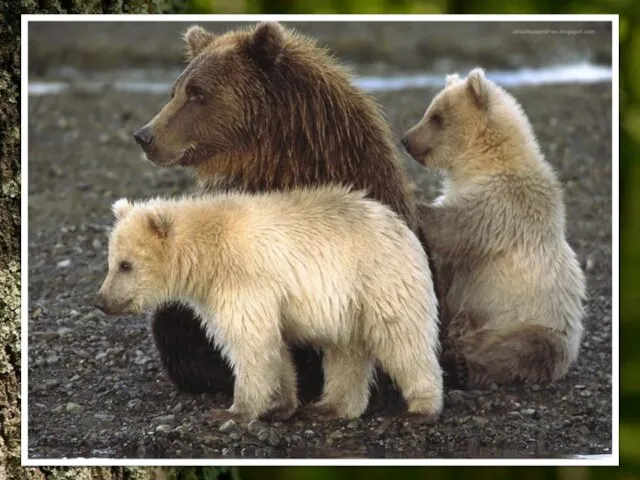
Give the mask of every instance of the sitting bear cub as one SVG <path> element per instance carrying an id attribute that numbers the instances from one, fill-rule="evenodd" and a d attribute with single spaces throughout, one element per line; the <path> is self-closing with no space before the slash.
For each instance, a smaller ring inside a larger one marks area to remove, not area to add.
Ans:
<path id="1" fill-rule="evenodd" d="M 486 77 L 482 69 L 476 68 L 464 79 L 452 74 L 446 78 L 446 87 L 433 99 L 422 119 L 403 136 L 403 143 L 413 157 L 427 167 L 443 171 L 446 175 L 446 192 L 432 204 L 419 206 L 422 218 L 430 228 L 426 235 L 439 270 L 440 287 L 444 290 L 443 359 L 448 382 L 460 388 L 483 389 L 488 383 L 509 384 L 514 382 L 547 383 L 563 377 L 578 356 L 583 330 L 585 279 L 575 253 L 565 238 L 565 210 L 561 183 L 540 150 L 527 116 L 514 97 Z"/>
<path id="2" fill-rule="evenodd" d="M 443 407 L 442 373 L 438 360 L 439 351 L 437 305 L 428 260 L 418 239 L 401 218 L 387 207 L 365 197 L 366 193 L 338 186 L 258 194 L 236 193 L 168 200 L 156 199 L 134 204 L 123 198 L 112 205 L 117 221 L 109 239 L 109 271 L 95 304 L 108 314 L 132 314 L 150 310 L 167 301 L 181 300 L 198 312 L 206 332 L 214 340 L 235 373 L 234 404 L 227 410 L 215 411 L 214 418 L 247 421 L 269 414 L 272 418 L 287 419 L 297 410 L 296 374 L 288 344 L 307 344 L 323 350 L 324 390 L 320 400 L 306 409 L 320 418 L 361 416 L 367 406 L 376 360 L 397 384 L 408 404 L 408 413 L 434 419 Z"/>

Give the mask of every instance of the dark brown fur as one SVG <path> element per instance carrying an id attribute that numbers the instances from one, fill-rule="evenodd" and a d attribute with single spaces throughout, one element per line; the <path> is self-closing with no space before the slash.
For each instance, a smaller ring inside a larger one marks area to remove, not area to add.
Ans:
<path id="1" fill-rule="evenodd" d="M 367 189 L 370 196 L 389 206 L 404 217 L 411 228 L 418 233 L 429 255 L 424 238 L 418 227 L 415 202 L 398 159 L 391 132 L 378 107 L 368 95 L 351 84 L 348 74 L 310 39 L 284 29 L 277 23 L 263 23 L 252 29 L 232 31 L 220 37 L 193 26 L 185 36 L 190 63 L 177 80 L 172 91 L 172 99 L 145 128 L 155 138 L 145 149 L 150 160 L 160 165 L 183 165 L 195 169 L 202 190 L 241 189 L 252 192 L 331 183 L 351 184 L 358 189 Z M 215 350 L 205 347 L 206 341 L 194 313 L 180 305 L 169 305 L 155 313 L 153 325 L 154 336 L 169 377 L 180 389 L 192 392 L 229 390 L 231 372 Z M 322 385 L 321 358 L 308 348 L 295 348 L 295 354 L 303 401 L 317 397 Z M 379 388 L 387 391 L 388 377 L 379 375 Z M 372 407 L 382 407 L 378 400 Z"/>

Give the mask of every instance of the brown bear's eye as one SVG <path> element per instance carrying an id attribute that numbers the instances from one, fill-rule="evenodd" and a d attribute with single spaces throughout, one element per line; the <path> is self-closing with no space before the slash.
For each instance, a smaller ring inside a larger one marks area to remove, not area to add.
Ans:
<path id="1" fill-rule="evenodd" d="M 443 126 L 443 118 L 441 114 L 436 114 L 438 113 L 434 114 L 433 114 L 430 119 L 436 126 L 441 127 Z"/>
<path id="2" fill-rule="evenodd" d="M 120 261 L 119 270 L 122 272 L 127 272 L 131 271 L 132 267 L 132 265 L 130 262 L 126 261 L 122 261 L 121 263 Z"/>
<path id="3" fill-rule="evenodd" d="M 204 92 L 198 87 L 192 85 L 188 85 L 186 89 L 186 93 L 188 97 L 189 101 L 201 103 L 204 99 Z"/>

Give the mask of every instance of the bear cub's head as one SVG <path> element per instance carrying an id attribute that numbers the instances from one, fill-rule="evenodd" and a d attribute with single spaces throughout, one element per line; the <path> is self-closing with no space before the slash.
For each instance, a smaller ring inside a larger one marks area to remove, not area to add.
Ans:
<path id="1" fill-rule="evenodd" d="M 500 88 L 485 77 L 484 71 L 480 68 L 474 68 L 464 80 L 457 74 L 447 75 L 444 89 L 435 96 L 420 121 L 405 133 L 401 140 L 408 153 L 417 161 L 425 166 L 437 169 L 449 170 L 456 167 L 456 162 L 464 162 L 466 152 L 475 150 L 476 142 L 483 137 L 489 116 L 490 107 L 495 95 L 495 90 Z"/>
<path id="2" fill-rule="evenodd" d="M 108 315 L 139 314 L 156 306 L 163 301 L 163 296 L 168 293 L 169 267 L 168 257 L 170 236 L 172 225 L 171 217 L 164 211 L 157 209 L 152 205 L 139 204 L 135 205 L 126 199 L 121 199 L 114 203 L 112 208 L 116 218 L 116 222 L 109 239 L 108 264 L 108 272 L 94 305 Z"/>
<path id="3" fill-rule="evenodd" d="M 232 155 L 245 149 L 252 141 L 252 123 L 256 121 L 256 116 L 264 110 L 265 92 L 260 80 L 269 76 L 271 68 L 280 60 L 285 42 L 285 32 L 282 26 L 275 22 L 262 22 L 250 30 L 242 29 L 218 35 L 208 32 L 198 26 L 189 27 L 184 36 L 188 65 L 176 80 L 170 91 L 170 100 L 149 123 L 134 133 L 134 137 L 150 161 L 161 166 L 194 166 L 220 155 Z"/>

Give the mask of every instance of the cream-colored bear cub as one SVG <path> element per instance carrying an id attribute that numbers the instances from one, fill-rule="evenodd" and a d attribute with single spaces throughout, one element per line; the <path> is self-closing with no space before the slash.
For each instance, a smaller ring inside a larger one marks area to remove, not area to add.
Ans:
<path id="1" fill-rule="evenodd" d="M 486 77 L 482 69 L 476 68 L 463 80 L 457 74 L 447 76 L 445 88 L 434 98 L 420 122 L 410 129 L 402 140 L 409 153 L 424 166 L 444 171 L 446 179 L 444 194 L 431 205 L 420 205 L 421 215 L 446 294 L 442 360 L 448 380 L 457 387 L 480 388 L 489 382 L 506 383 L 521 381 L 543 383 L 561 378 L 577 358 L 583 330 L 585 280 L 575 254 L 565 239 L 565 211 L 561 186 L 551 166 L 544 159 L 525 113 L 513 97 Z"/>
<path id="2" fill-rule="evenodd" d="M 364 193 L 339 186 L 263 194 L 226 193 L 217 196 L 167 200 L 159 199 L 133 204 L 123 198 L 112 206 L 117 220 L 109 241 L 109 270 L 98 297 L 97 306 L 109 314 L 139 313 L 171 300 L 185 301 L 196 310 L 235 371 L 234 402 L 229 410 L 216 411 L 214 417 L 248 421 L 269 413 L 272 418 L 289 418 L 297 408 L 296 375 L 287 344 L 305 342 L 323 349 L 325 382 L 322 399 L 308 409 L 322 417 L 359 417 L 366 409 L 376 360 L 385 369 L 400 388 L 408 404 L 408 412 L 434 419 L 443 407 L 442 372 L 438 360 L 439 351 L 437 305 L 428 262 L 419 241 L 399 217 L 382 204 L 365 198 Z"/>

